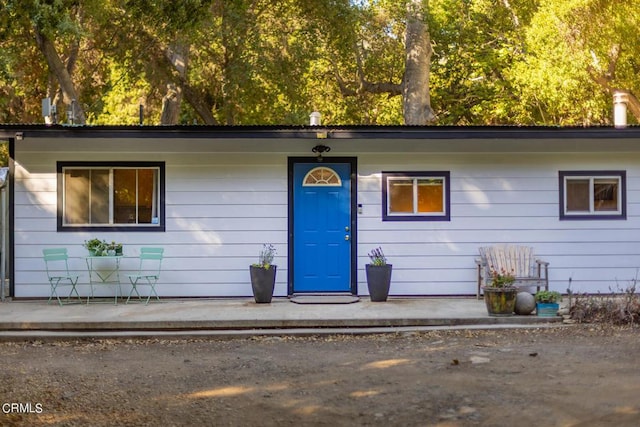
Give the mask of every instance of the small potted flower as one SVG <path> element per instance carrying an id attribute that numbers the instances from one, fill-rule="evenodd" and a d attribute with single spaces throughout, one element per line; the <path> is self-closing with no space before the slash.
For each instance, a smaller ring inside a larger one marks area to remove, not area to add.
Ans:
<path id="1" fill-rule="evenodd" d="M 504 270 L 498 271 L 492 268 L 490 271 L 490 281 L 488 285 L 484 287 L 484 298 L 489 316 L 511 316 L 515 309 L 516 298 L 518 290 L 514 285 L 516 279 L 513 273 Z"/>
<path id="2" fill-rule="evenodd" d="M 259 254 L 258 262 L 250 265 L 250 274 L 253 294 L 256 303 L 271 303 L 274 290 L 277 266 L 273 264 L 276 251 L 275 247 L 271 244 L 264 244 L 262 249 Z"/>
<path id="3" fill-rule="evenodd" d="M 562 297 L 559 292 L 555 291 L 541 290 L 543 291 L 539 291 L 535 294 L 536 306 L 536 312 L 539 317 L 556 317 L 559 309 L 559 301 L 562 301 Z"/>
<path id="4" fill-rule="evenodd" d="M 122 256 L 123 254 L 123 247 L 122 243 L 117 243 L 114 241 L 110 242 L 112 243 L 106 245 L 107 255 L 112 256 Z"/>
<path id="5" fill-rule="evenodd" d="M 392 270 L 392 264 L 388 264 L 385 256 L 381 247 L 379 247 L 372 250 L 368 255 L 371 262 L 365 265 L 368 290 L 370 295 L 371 301 L 376 302 L 383 302 L 387 300 L 389 292 Z"/>

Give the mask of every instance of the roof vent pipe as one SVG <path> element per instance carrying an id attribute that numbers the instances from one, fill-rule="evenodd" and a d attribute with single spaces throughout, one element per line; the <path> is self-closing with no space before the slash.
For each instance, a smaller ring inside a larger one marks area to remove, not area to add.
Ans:
<path id="1" fill-rule="evenodd" d="M 319 112 L 315 111 L 310 114 L 310 125 L 313 126 L 320 126 L 321 124 L 321 115 Z"/>
<path id="2" fill-rule="evenodd" d="M 627 125 L 627 105 L 629 101 L 629 97 L 627 92 L 621 91 L 615 91 L 613 95 L 613 99 L 614 107 L 613 105 L 614 125 L 617 128 L 625 128 Z"/>

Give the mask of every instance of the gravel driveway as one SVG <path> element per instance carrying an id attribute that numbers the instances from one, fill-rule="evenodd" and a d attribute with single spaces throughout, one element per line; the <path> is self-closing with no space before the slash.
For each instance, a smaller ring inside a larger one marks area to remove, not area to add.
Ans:
<path id="1" fill-rule="evenodd" d="M 264 337 L 222 340 L 209 339 L 81 340 L 47 342 L 0 342 L 0 357 L 4 366 L 0 374 L 0 425 L 19 426 L 332 426 L 616 426 L 640 426 L 640 338 L 638 329 L 575 325 L 563 327 L 505 330 L 455 330 L 359 336 Z"/>

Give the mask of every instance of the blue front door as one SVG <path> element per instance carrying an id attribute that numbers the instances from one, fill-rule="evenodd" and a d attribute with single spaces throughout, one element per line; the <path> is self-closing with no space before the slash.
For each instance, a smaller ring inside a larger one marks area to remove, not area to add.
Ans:
<path id="1" fill-rule="evenodd" d="M 351 163 L 312 163 L 294 163 L 293 176 L 293 293 L 351 292 Z"/>

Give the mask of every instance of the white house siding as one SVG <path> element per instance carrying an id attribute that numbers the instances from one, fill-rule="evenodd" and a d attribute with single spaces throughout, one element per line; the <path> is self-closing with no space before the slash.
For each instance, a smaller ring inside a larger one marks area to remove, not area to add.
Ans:
<path id="1" fill-rule="evenodd" d="M 391 293 L 398 295 L 475 295 L 477 275 L 474 262 L 479 246 L 501 243 L 532 245 L 539 257 L 550 262 L 550 288 L 566 294 L 570 279 L 572 292 L 608 292 L 629 286 L 640 270 L 640 156 L 634 153 L 608 154 L 603 152 L 587 154 L 564 153 L 548 154 L 410 154 L 372 154 L 359 156 L 359 189 L 358 202 L 364 206 L 358 218 L 359 234 L 359 293 L 366 293 L 364 270 L 368 250 L 381 245 L 394 267 Z M 381 171 L 451 171 L 451 220 L 447 222 L 382 222 L 381 217 Z M 558 173 L 562 170 L 627 170 L 627 220 L 559 220 L 559 202 Z"/>
<path id="2" fill-rule="evenodd" d="M 492 153 L 373 153 L 351 148 L 344 139 L 332 147 L 331 155 L 358 157 L 358 203 L 363 205 L 358 217 L 358 294 L 367 295 L 364 271 L 368 250 L 381 245 L 393 266 L 392 295 L 475 295 L 476 275 L 474 260 L 479 246 L 500 243 L 532 244 L 540 257 L 550 262 L 551 288 L 565 293 L 571 279 L 573 292 L 608 292 L 610 288 L 623 287 L 635 278 L 640 264 L 640 178 L 638 153 Z M 166 256 L 158 289 L 160 296 L 251 296 L 248 265 L 256 261 L 262 243 L 273 243 L 278 250 L 276 296 L 287 295 L 287 156 L 308 156 L 315 141 L 300 142 L 300 149 L 277 150 L 278 140 L 256 154 L 242 153 L 242 141 L 236 153 L 220 153 L 204 151 L 205 144 L 196 144 L 197 150 L 182 141 L 159 146 L 134 140 L 109 144 L 105 141 L 63 142 L 51 139 L 51 150 L 29 148 L 27 139 L 16 145 L 15 192 L 15 296 L 20 297 L 48 297 L 49 289 L 41 256 L 43 247 L 66 246 L 69 250 L 71 267 L 81 275 L 81 292 L 87 294 L 89 288 L 82 241 L 93 237 L 125 243 L 122 278 L 134 267 L 140 246 L 163 245 Z M 56 232 L 56 161 L 164 161 L 166 165 L 166 232 L 119 233 Z M 451 188 L 451 220 L 446 222 L 385 222 L 381 221 L 381 171 L 449 171 Z M 626 170 L 627 174 L 627 220 L 559 221 L 558 172 L 562 170 Z M 86 145 L 86 153 L 78 150 Z"/>
<path id="3" fill-rule="evenodd" d="M 277 249 L 278 272 L 275 293 L 282 296 L 287 294 L 287 159 L 286 155 L 268 154 L 259 155 L 207 153 L 178 154 L 174 153 L 80 153 L 57 151 L 53 153 L 16 153 L 15 205 L 15 293 L 17 297 L 45 297 L 50 291 L 42 259 L 42 248 L 61 246 L 67 247 L 70 255 L 70 267 L 82 276 L 80 289 L 83 294 L 89 293 L 88 276 L 85 260 L 86 250 L 81 246 L 85 239 L 95 237 L 123 242 L 126 258 L 122 260 L 121 282 L 127 282 L 126 274 L 136 267 L 140 247 L 158 245 L 165 248 L 162 277 L 157 287 L 160 296 L 251 296 L 248 265 L 256 261 L 263 242 L 273 243 Z M 57 160 L 82 161 L 166 161 L 166 232 L 94 232 L 56 232 L 56 164 Z M 106 295 L 115 289 L 104 287 L 101 292 Z M 125 284 L 122 291 L 128 292 L 130 287 Z"/>

